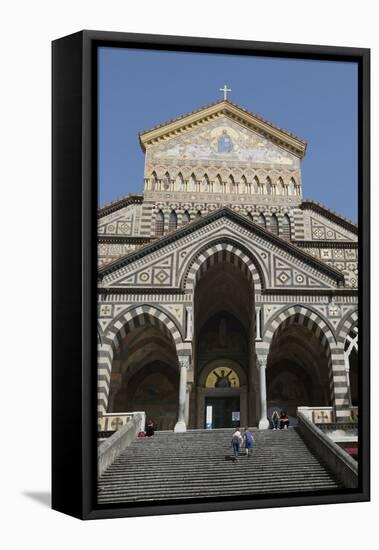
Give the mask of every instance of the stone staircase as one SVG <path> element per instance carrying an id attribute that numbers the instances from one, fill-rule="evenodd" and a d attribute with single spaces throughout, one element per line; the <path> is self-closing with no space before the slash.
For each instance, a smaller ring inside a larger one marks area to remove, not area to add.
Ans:
<path id="1" fill-rule="evenodd" d="M 237 462 L 232 461 L 232 450 L 230 445 L 232 430 L 190 430 L 184 433 L 158 432 L 151 438 L 141 438 L 132 443 L 104 473 L 99 479 L 98 488 L 98 502 L 102 504 L 116 502 L 130 502 L 203 497 L 216 497 L 293 492 L 332 490 L 342 486 L 311 452 L 301 438 L 296 428 L 292 428 L 285 430 L 253 430 L 256 443 L 251 457 L 244 456 L 244 448 Z"/>

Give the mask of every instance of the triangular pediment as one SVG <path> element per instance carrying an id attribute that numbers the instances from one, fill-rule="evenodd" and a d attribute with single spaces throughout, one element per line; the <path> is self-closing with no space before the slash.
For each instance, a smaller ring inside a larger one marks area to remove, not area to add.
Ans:
<path id="1" fill-rule="evenodd" d="M 243 253 L 250 263 L 254 263 L 263 290 L 300 289 L 305 292 L 309 291 L 334 289 L 343 283 L 344 277 L 341 273 L 240 215 L 225 207 L 208 215 L 128 255 L 105 267 L 99 271 L 99 287 L 135 292 L 139 289 L 172 290 L 183 291 L 183 282 L 193 263 L 194 259 L 203 250 L 232 243 L 235 249 Z"/>
<path id="2" fill-rule="evenodd" d="M 145 131 L 140 134 L 140 142 L 144 151 L 151 147 L 178 136 L 180 136 L 205 124 L 216 121 L 219 118 L 233 122 L 241 127 L 249 130 L 255 134 L 262 136 L 271 142 L 283 148 L 299 158 L 303 158 L 306 148 L 306 144 L 303 140 L 265 120 L 254 113 L 250 112 L 227 100 L 223 100 L 210 105 L 149 130 Z"/>
<path id="3" fill-rule="evenodd" d="M 174 135 L 151 146 L 148 153 L 148 160 L 150 166 L 169 165 L 173 163 L 211 163 L 219 166 L 221 171 L 225 161 L 229 166 L 234 165 L 253 166 L 257 168 L 266 168 L 275 166 L 289 170 L 298 170 L 300 161 L 297 155 L 274 143 L 271 139 L 236 121 L 223 113 L 211 120 L 206 121 L 178 135 Z"/>

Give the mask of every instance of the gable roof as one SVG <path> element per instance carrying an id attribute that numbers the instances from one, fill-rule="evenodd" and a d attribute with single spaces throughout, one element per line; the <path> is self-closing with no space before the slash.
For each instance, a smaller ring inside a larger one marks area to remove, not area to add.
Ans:
<path id="1" fill-rule="evenodd" d="M 305 210 L 311 210 L 327 218 L 331 221 L 343 227 L 354 234 L 358 234 L 358 226 L 348 219 L 342 216 L 336 212 L 328 208 L 320 202 L 312 200 L 303 200 L 299 206 L 300 209 Z"/>
<path id="2" fill-rule="evenodd" d="M 97 218 L 101 218 L 111 213 L 131 204 L 141 204 L 144 198 L 143 194 L 129 194 L 123 197 L 105 205 L 98 209 L 97 214 Z"/>
<path id="3" fill-rule="evenodd" d="M 251 129 L 285 148 L 300 158 L 304 157 L 307 145 L 304 140 L 264 119 L 258 115 L 245 109 L 238 105 L 227 100 L 220 100 L 218 101 L 186 114 L 144 131 L 140 132 L 139 139 L 142 150 L 146 152 L 146 146 L 179 134 L 197 125 L 202 122 L 213 119 L 221 115 L 225 115 Z"/>
<path id="4" fill-rule="evenodd" d="M 294 245 L 275 235 L 269 231 L 246 217 L 239 214 L 227 207 L 224 207 L 195 220 L 171 233 L 143 246 L 123 257 L 122 257 L 98 270 L 98 276 L 100 280 L 105 276 L 139 259 L 152 252 L 159 250 L 183 236 L 195 232 L 213 221 L 224 217 L 236 222 L 243 226 L 253 230 L 258 235 L 265 238 L 288 252 L 298 259 L 309 264 L 326 275 L 334 279 L 339 283 L 343 283 L 345 275 Z"/>

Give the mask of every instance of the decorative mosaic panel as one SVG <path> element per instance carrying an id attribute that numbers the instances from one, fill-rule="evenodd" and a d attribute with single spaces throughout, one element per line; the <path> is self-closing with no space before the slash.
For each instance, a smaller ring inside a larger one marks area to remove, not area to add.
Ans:
<path id="1" fill-rule="evenodd" d="M 194 161 L 198 162 L 205 161 L 218 161 L 220 165 L 231 162 L 244 164 L 267 166 L 272 164 L 299 169 L 299 159 L 295 156 L 254 132 L 236 123 L 227 117 L 223 116 L 213 121 L 202 124 L 200 127 L 187 132 L 180 136 L 171 138 L 148 149 L 146 153 L 146 178 L 154 168 L 163 162 L 172 161 L 176 164 L 179 160 L 183 162 Z"/>
<path id="2" fill-rule="evenodd" d="M 331 248 L 302 248 L 304 251 L 321 260 L 330 266 L 344 274 L 347 287 L 353 288 L 357 288 L 358 284 L 358 249 L 338 248 Z"/>
<path id="3" fill-rule="evenodd" d="M 136 223 L 139 219 L 141 210 L 141 205 L 129 205 L 125 207 L 99 219 L 98 226 L 98 235 L 109 235 L 130 236 L 137 233 Z"/>

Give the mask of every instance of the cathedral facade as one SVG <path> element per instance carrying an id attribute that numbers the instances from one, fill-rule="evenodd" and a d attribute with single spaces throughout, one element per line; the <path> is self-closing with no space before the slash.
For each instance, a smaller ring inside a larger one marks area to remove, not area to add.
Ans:
<path id="1" fill-rule="evenodd" d="M 301 139 L 225 99 L 139 134 L 140 144 L 145 155 L 143 194 L 128 195 L 98 210 L 98 430 L 111 431 L 121 426 L 135 411 L 144 411 L 160 429 L 181 431 L 191 428 L 231 427 L 237 424 L 267 428 L 273 408 L 286 410 L 295 419 L 297 407 L 306 407 L 313 421 L 342 422 L 357 414 L 358 386 L 358 226 L 318 203 L 303 199 L 301 164 L 307 144 Z"/>

